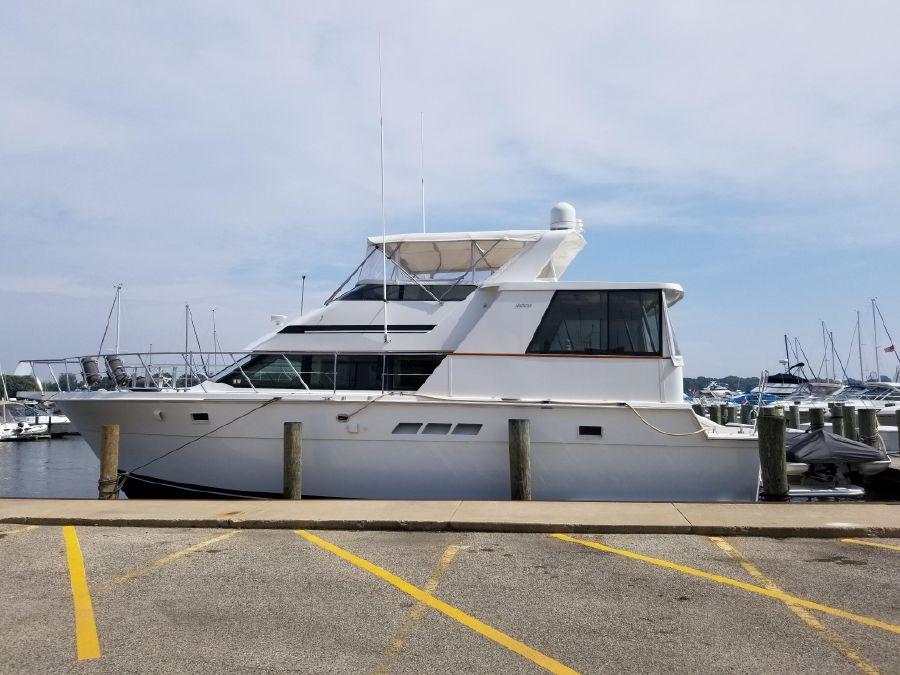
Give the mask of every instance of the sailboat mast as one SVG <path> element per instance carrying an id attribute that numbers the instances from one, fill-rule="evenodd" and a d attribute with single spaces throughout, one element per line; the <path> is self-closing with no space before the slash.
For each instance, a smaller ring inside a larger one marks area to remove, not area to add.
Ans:
<path id="1" fill-rule="evenodd" d="M 380 162 L 381 196 L 382 243 L 383 265 L 383 319 L 384 343 L 388 344 L 388 311 L 387 288 L 387 268 L 386 235 L 385 196 L 384 155 L 383 95 L 383 74 L 382 57 L 381 36 L 379 32 L 378 44 L 379 88 L 379 120 L 380 142 Z"/>
<path id="2" fill-rule="evenodd" d="M 785 367 L 786 372 L 789 372 L 790 366 L 790 355 L 788 343 L 788 335 L 784 333 L 784 341 L 787 364 Z"/>
<path id="3" fill-rule="evenodd" d="M 873 324 L 873 344 L 875 359 L 875 381 L 879 382 L 881 381 L 878 348 L 876 314 L 876 298 L 872 298 L 871 300 Z"/>
<path id="4" fill-rule="evenodd" d="M 425 187 L 424 139 L 424 113 L 420 111 L 420 162 L 421 184 L 421 194 L 422 228 L 422 232 L 426 233 Z"/>
<path id="5" fill-rule="evenodd" d="M 860 321 L 860 311 L 856 309 L 857 319 L 857 331 L 858 349 L 858 353 L 860 372 L 860 382 L 863 383 L 865 382 L 865 378 L 863 362 L 863 357 L 861 336 Z"/>

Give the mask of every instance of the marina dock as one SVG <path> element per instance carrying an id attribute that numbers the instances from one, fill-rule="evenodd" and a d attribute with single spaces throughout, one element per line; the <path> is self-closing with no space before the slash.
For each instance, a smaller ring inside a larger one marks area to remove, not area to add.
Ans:
<path id="1" fill-rule="evenodd" d="M 577 533 L 635 533 L 803 537 L 879 536 L 900 537 L 900 505 L 880 503 L 763 503 L 753 504 L 652 502 L 648 503 L 585 502 L 439 501 L 330 500 L 95 500 L 0 499 L 0 523 L 27 525 L 64 525 L 175 528 L 193 527 L 255 529 L 292 529 L 503 532 L 534 533 L 558 532 Z"/>

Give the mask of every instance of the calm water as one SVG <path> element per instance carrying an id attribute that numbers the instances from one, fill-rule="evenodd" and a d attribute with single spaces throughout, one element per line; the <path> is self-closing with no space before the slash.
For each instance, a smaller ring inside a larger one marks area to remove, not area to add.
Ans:
<path id="1" fill-rule="evenodd" d="M 81 436 L 67 436 L 59 439 L 45 440 L 0 442 L 0 497 L 85 498 L 96 499 L 99 473 L 99 462 Z"/>

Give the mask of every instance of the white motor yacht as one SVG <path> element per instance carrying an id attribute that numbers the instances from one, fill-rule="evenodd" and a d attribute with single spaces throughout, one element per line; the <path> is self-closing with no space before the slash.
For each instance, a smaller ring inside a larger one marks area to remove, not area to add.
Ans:
<path id="1" fill-rule="evenodd" d="M 28 361 L 31 367 L 81 372 L 81 391 L 52 393 L 54 401 L 71 419 L 95 453 L 100 453 L 101 425 L 120 426 L 120 465 L 128 496 L 203 493 L 274 497 L 282 491 L 283 424 L 303 422 L 303 494 L 326 497 L 408 499 L 509 499 L 508 419 L 530 419 L 533 496 L 545 500 L 757 500 L 759 480 L 757 437 L 697 417 L 682 396 L 682 361 L 670 320 L 671 309 L 684 295 L 675 283 L 560 281 L 565 269 L 586 244 L 573 207 L 562 203 L 552 208 L 550 229 L 413 234 L 368 238 L 363 261 L 322 307 L 275 327 L 219 373 L 208 376 L 210 356 L 177 353 L 166 366 L 157 352 L 151 367 L 143 354 Z"/>
<path id="2" fill-rule="evenodd" d="M 32 413 L 31 406 L 25 406 L 20 401 L 6 400 L 0 400 L 0 416 L 2 420 L 0 424 L 0 441 L 11 440 L 25 440 L 49 436 L 49 428 L 45 422 L 28 413 Z"/>

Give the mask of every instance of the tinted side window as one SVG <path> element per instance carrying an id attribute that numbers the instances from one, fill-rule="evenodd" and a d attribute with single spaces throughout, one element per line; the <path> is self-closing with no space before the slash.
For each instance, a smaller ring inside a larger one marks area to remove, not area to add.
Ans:
<path id="1" fill-rule="evenodd" d="M 644 355 L 661 355 L 661 292 L 657 290 L 628 290 L 616 291 L 589 290 L 585 291 L 557 291 L 554 296 L 527 350 L 530 353 L 561 353 Z"/>

